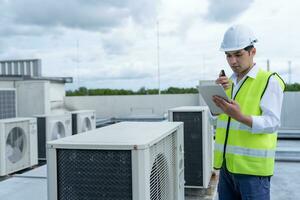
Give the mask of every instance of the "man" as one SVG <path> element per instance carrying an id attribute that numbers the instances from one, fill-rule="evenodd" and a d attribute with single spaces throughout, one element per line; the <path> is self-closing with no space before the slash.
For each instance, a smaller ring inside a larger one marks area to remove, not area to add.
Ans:
<path id="1" fill-rule="evenodd" d="M 252 32 L 248 27 L 241 25 L 236 25 L 231 27 L 225 32 L 221 48 L 225 53 L 227 61 L 233 71 L 233 75 L 228 79 L 224 74 L 219 76 L 215 83 L 222 84 L 227 94 L 231 99 L 229 102 L 217 96 L 212 97 L 215 104 L 223 110 L 224 114 L 219 115 L 217 121 L 214 157 L 214 167 L 220 170 L 220 175 L 218 188 L 219 200 L 270 200 L 270 178 L 273 174 L 276 143 L 277 139 L 277 130 L 280 124 L 280 117 L 283 95 L 285 84 L 278 74 L 269 72 L 262 69 L 254 63 L 254 57 L 256 53 L 256 49 L 254 45 L 257 41 Z"/>

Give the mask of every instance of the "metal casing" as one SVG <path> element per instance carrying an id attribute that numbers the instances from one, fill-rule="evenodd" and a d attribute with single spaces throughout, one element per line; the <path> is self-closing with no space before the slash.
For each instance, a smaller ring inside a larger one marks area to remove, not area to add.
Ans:
<path id="1" fill-rule="evenodd" d="M 72 116 L 72 135 L 74 135 L 80 133 L 81 133 L 92 130 L 96 128 L 96 114 L 95 110 L 76 110 L 78 111 L 73 111 L 71 112 Z"/>
<path id="2" fill-rule="evenodd" d="M 49 141 L 55 140 L 60 138 L 67 137 L 72 135 L 72 125 L 71 114 L 69 113 L 63 113 L 65 114 L 60 114 L 40 115 L 36 116 L 37 118 L 38 140 L 38 156 L 39 160 L 46 160 L 46 142 Z"/>
<path id="3" fill-rule="evenodd" d="M 36 118 L 11 118 L 9 119 L 4 119 L 0 120 L 0 176 L 8 175 L 9 174 L 35 165 L 38 163 L 37 154 L 37 135 Z"/>
<path id="4" fill-rule="evenodd" d="M 213 127 L 210 125 L 208 117 L 208 111 L 209 111 L 207 106 L 187 106 L 185 107 L 180 107 L 174 108 L 169 110 L 169 121 L 180 121 L 184 122 L 184 136 L 185 154 L 184 158 L 185 162 L 185 187 L 190 188 L 208 188 L 210 179 L 212 174 L 213 166 Z"/>
<path id="5" fill-rule="evenodd" d="M 91 199 L 95 194 L 99 200 L 116 199 L 120 199 L 117 195 L 123 195 L 121 199 L 144 200 L 148 200 L 153 199 L 153 195 L 160 195 L 161 199 L 176 200 L 184 200 L 184 185 L 183 134 L 183 124 L 179 122 L 123 122 L 69 137 L 53 141 L 47 143 L 48 161 L 48 200 L 83 198 L 81 195 Z M 65 190 L 62 188 L 70 188 L 70 190 Z M 101 193 L 95 193 L 101 189 Z"/>

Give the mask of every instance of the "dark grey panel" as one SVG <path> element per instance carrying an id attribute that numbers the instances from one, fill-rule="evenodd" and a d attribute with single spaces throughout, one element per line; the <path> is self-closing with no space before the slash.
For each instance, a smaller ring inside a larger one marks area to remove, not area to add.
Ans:
<path id="1" fill-rule="evenodd" d="M 38 141 L 38 159 L 41 160 L 45 160 L 46 158 L 46 118 L 44 117 L 38 117 L 37 119 L 37 123 Z"/>
<path id="2" fill-rule="evenodd" d="M 184 157 L 185 169 L 185 176 L 186 186 L 203 186 L 203 161 L 202 126 L 202 112 L 173 112 L 173 121 L 179 121 L 184 122 L 184 143 L 185 153 Z"/>
<path id="3" fill-rule="evenodd" d="M 10 75 L 14 74 L 12 72 L 12 63 L 8 63 L 7 66 L 8 66 L 8 70 L 7 74 Z"/>
<path id="4" fill-rule="evenodd" d="M 34 60 L 33 63 L 33 75 L 38 77 L 41 76 L 41 60 Z"/>
<path id="5" fill-rule="evenodd" d="M 1 63 L 1 73 L 2 75 L 6 75 L 6 66 L 5 68 L 6 64 L 5 63 Z"/>
<path id="6" fill-rule="evenodd" d="M 90 200 L 132 200 L 132 180 L 131 151 L 111 150 L 87 150 L 65 149 L 57 149 L 57 180 L 58 200 L 81 200 L 85 199 Z"/>
<path id="7" fill-rule="evenodd" d="M 30 62 L 31 61 L 26 61 L 25 64 L 26 70 L 25 71 L 26 75 L 31 76 L 31 70 L 30 65 L 31 67 Z"/>
<path id="8" fill-rule="evenodd" d="M 25 73 L 25 62 L 21 61 L 23 62 L 20 62 L 20 67 L 21 73 L 20 71 L 21 75 L 24 75 Z"/>
<path id="9" fill-rule="evenodd" d="M 18 62 L 13 62 L 14 74 L 19 74 L 18 69 Z"/>
<path id="10" fill-rule="evenodd" d="M 0 119 L 11 118 L 17 117 L 16 116 L 16 95 L 14 90 L 0 90 Z"/>
<path id="11" fill-rule="evenodd" d="M 72 135 L 74 135 L 78 133 L 77 126 L 77 114 L 73 113 L 72 114 Z"/>

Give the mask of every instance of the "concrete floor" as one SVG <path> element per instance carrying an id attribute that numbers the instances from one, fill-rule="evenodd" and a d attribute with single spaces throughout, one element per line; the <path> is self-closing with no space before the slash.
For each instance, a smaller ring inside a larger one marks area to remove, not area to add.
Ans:
<path id="1" fill-rule="evenodd" d="M 16 174 L 12 176 L 0 177 L 0 199 L 11 200 L 17 200 L 21 199 L 26 200 L 47 200 L 47 193 L 46 166 L 42 167 L 36 168 L 21 174 Z M 295 200 L 300 199 L 300 162 L 275 162 L 275 171 L 274 175 L 271 179 L 271 200 Z M 211 181 L 209 189 L 185 189 L 185 200 L 217 200 L 216 188 L 218 181 L 218 173 L 213 177 Z M 292 148 L 296 149 L 300 147 L 300 141 L 281 141 L 278 145 L 279 148 Z M 39 191 L 38 193 L 34 191 Z"/>
<path id="2" fill-rule="evenodd" d="M 300 162 L 276 162 L 274 175 L 271 180 L 271 200 L 295 200 L 300 199 Z"/>

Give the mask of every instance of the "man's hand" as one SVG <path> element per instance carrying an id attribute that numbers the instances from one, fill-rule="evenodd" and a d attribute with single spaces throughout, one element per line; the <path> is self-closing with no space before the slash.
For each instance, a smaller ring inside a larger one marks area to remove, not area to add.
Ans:
<path id="1" fill-rule="evenodd" d="M 228 90 L 226 89 L 230 88 L 231 84 L 229 81 L 228 77 L 226 76 L 221 76 L 217 79 L 216 79 L 215 83 L 220 84 L 223 86 L 224 90 Z"/>
<path id="2" fill-rule="evenodd" d="M 237 102 L 232 100 L 229 101 L 229 102 L 224 99 L 220 97 L 215 95 L 213 98 L 214 103 L 223 110 L 225 114 L 236 120 L 249 126 L 250 127 L 252 127 L 252 118 L 249 116 L 247 116 L 243 115 Z"/>

